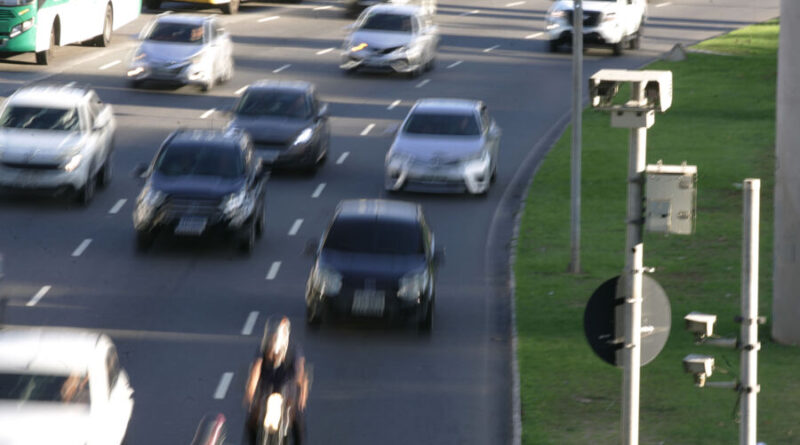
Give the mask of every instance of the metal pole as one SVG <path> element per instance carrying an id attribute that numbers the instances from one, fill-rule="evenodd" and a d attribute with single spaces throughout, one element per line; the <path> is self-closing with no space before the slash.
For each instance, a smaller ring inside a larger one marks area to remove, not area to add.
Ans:
<path id="1" fill-rule="evenodd" d="M 572 67 L 573 81 L 572 123 L 571 154 L 571 252 L 569 268 L 571 273 L 580 273 L 581 269 L 580 260 L 580 230 L 581 208 L 581 162 L 582 110 L 583 34 L 582 29 L 583 17 L 582 0 L 574 0 L 572 48 L 573 47 Z"/>
<path id="2" fill-rule="evenodd" d="M 629 153 L 627 212 L 626 256 L 624 275 L 626 279 L 625 296 L 625 346 L 623 354 L 624 373 L 623 384 L 622 441 L 623 445 L 638 445 L 639 421 L 639 405 L 641 334 L 642 279 L 643 267 L 643 243 L 642 239 L 643 225 L 643 181 L 646 164 L 646 128 L 631 128 L 630 132 Z M 631 85 L 631 101 L 641 104 L 644 98 L 643 86 L 639 81 Z"/>
<path id="3" fill-rule="evenodd" d="M 740 445 L 756 445 L 757 395 L 759 391 L 757 380 L 757 358 L 760 347 L 758 340 L 758 294 L 759 244 L 760 179 L 745 179 L 744 184 L 743 241 L 741 315 L 742 319 L 741 326 L 741 377 L 742 375 L 740 441 Z"/>

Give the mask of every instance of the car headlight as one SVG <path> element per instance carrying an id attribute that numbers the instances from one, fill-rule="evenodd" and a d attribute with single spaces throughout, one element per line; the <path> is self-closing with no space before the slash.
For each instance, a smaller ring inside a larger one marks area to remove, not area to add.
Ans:
<path id="1" fill-rule="evenodd" d="M 603 13 L 602 22 L 610 22 L 615 20 L 616 18 L 616 13 L 614 12 L 608 12 L 604 14 Z"/>
<path id="2" fill-rule="evenodd" d="M 192 56 L 187 60 L 184 63 L 195 65 L 195 64 L 199 64 L 202 62 L 203 58 L 203 53 L 202 52 L 196 54 Z"/>
<path id="3" fill-rule="evenodd" d="M 139 203 L 144 207 L 151 208 L 159 206 L 164 200 L 166 196 L 163 192 L 148 187 L 142 191 L 139 199 Z"/>
<path id="4" fill-rule="evenodd" d="M 295 146 L 304 144 L 310 141 L 313 134 L 313 128 L 311 127 L 306 128 L 297 136 L 292 145 Z"/>
<path id="5" fill-rule="evenodd" d="M 562 19 L 566 17 L 566 12 L 563 10 L 552 10 L 547 14 L 547 18 L 551 20 L 560 19 Z"/>
<path id="6" fill-rule="evenodd" d="M 323 295 L 334 296 L 338 294 L 341 290 L 342 284 L 342 276 L 334 270 L 321 266 L 317 265 L 312 272 L 311 280 L 313 288 L 317 290 Z"/>
<path id="7" fill-rule="evenodd" d="M 362 42 L 355 45 L 351 44 L 348 44 L 349 50 L 351 52 L 357 52 L 362 50 L 368 47 L 368 43 Z"/>
<path id="8" fill-rule="evenodd" d="M 283 409 L 283 397 L 278 393 L 272 393 L 267 400 L 266 412 L 263 423 L 264 428 L 271 432 L 277 431 L 279 427 Z"/>
<path id="9" fill-rule="evenodd" d="M 80 164 L 82 160 L 82 153 L 75 153 L 67 156 L 62 164 L 62 169 L 67 172 L 71 172 L 75 170 Z"/>
<path id="10" fill-rule="evenodd" d="M 222 204 L 223 212 L 227 214 L 233 213 L 241 208 L 245 202 L 245 199 L 247 194 L 246 188 L 239 191 L 230 194 L 224 199 Z"/>
<path id="11" fill-rule="evenodd" d="M 429 283 L 429 276 L 427 268 L 420 271 L 418 271 L 407 274 L 399 279 L 399 288 L 397 294 L 398 298 L 409 300 L 417 300 L 423 295 Z"/>
<path id="12" fill-rule="evenodd" d="M 13 38 L 28 30 L 33 27 L 34 19 L 32 18 L 19 23 L 11 28 L 9 34 L 9 38 Z"/>
<path id="13" fill-rule="evenodd" d="M 469 174 L 475 173 L 479 173 L 487 169 L 490 161 L 490 157 L 488 151 L 481 151 L 462 160 L 461 164 L 465 172 Z"/>

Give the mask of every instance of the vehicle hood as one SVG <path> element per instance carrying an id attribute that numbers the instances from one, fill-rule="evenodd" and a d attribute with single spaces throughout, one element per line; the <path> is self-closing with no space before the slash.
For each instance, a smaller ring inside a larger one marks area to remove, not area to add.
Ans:
<path id="1" fill-rule="evenodd" d="M 245 182 L 244 178 L 228 179 L 213 176 L 195 175 L 189 175 L 172 178 L 155 173 L 150 180 L 150 186 L 153 190 L 157 190 L 168 195 L 174 195 L 184 197 L 211 198 L 220 198 L 231 193 L 237 192 L 243 187 Z"/>
<path id="2" fill-rule="evenodd" d="M 368 44 L 367 49 L 382 50 L 403 46 L 409 44 L 413 39 L 413 35 L 409 33 L 391 32 L 368 30 L 359 30 L 351 34 L 348 40 L 351 45 L 356 45 L 363 43 Z"/>
<path id="3" fill-rule="evenodd" d="M 617 3 L 612 1 L 598 1 L 588 0 L 583 2 L 583 7 L 584 11 L 597 11 L 604 12 L 617 10 Z M 574 10 L 574 1 L 559 1 L 552 6 L 553 10 Z"/>
<path id="4" fill-rule="evenodd" d="M 189 44 L 168 42 L 148 41 L 143 41 L 136 54 L 146 53 L 146 61 L 162 63 L 176 63 L 185 61 L 195 56 L 203 51 L 204 45 Z"/>
<path id="5" fill-rule="evenodd" d="M 397 285 L 397 281 L 403 276 L 411 272 L 420 270 L 425 267 L 425 259 L 423 255 L 391 255 L 343 252 L 334 250 L 324 249 L 321 253 L 318 261 L 320 265 L 336 271 L 342 275 L 343 284 L 363 289 L 365 279 L 374 280 L 377 287 L 393 287 Z"/>
<path id="6" fill-rule="evenodd" d="M 255 144 L 288 144 L 292 142 L 302 130 L 311 125 L 310 120 L 285 118 L 280 117 L 250 116 L 235 116 L 230 122 L 229 126 L 243 129 L 248 133 Z"/>
<path id="7" fill-rule="evenodd" d="M 62 162 L 81 142 L 81 133 L 75 132 L 44 130 L 33 130 L 11 129 L 0 129 L 0 159 L 4 162 L 39 164 L 52 164 Z"/>
<path id="8" fill-rule="evenodd" d="M 0 402 L 0 445 L 83 445 L 90 441 L 90 417 L 88 405 L 66 405 L 58 403 L 29 402 L 20 404 L 15 401 L 11 402 Z"/>
<path id="9" fill-rule="evenodd" d="M 437 160 L 443 163 L 450 161 L 455 161 L 478 154 L 484 145 L 484 139 L 480 136 L 447 136 L 413 135 L 399 133 L 390 150 L 394 153 L 400 153 L 421 161 L 430 161 Z"/>

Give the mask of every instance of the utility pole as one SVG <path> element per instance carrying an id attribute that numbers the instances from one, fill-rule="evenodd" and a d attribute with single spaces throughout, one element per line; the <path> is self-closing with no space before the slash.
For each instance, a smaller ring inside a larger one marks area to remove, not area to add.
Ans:
<path id="1" fill-rule="evenodd" d="M 797 148 L 797 142 L 800 138 L 800 126 L 796 125 L 800 117 L 800 84 L 796 83 L 800 75 L 800 56 L 795 47 L 800 40 L 800 3 L 796 0 L 782 0 L 780 15 L 780 39 L 778 52 L 776 164 L 775 189 L 774 272 L 773 283 L 772 336 L 776 341 L 787 344 L 800 345 L 800 296 L 797 291 L 800 286 L 800 234 L 800 177 L 797 172 L 800 167 L 800 152 Z"/>
<path id="2" fill-rule="evenodd" d="M 743 247 L 741 297 L 741 406 L 740 445 L 756 445 L 757 395 L 760 389 L 757 380 L 757 359 L 760 346 L 758 339 L 758 327 L 759 241 L 760 197 L 760 179 L 745 179 L 744 186 Z"/>
<path id="3" fill-rule="evenodd" d="M 581 272 L 580 255 L 581 184 L 582 128 L 582 105 L 583 37 L 583 15 L 582 0 L 575 0 L 573 15 L 572 56 L 573 91 L 572 114 L 571 161 L 571 215 L 570 258 L 569 271 L 576 274 Z"/>

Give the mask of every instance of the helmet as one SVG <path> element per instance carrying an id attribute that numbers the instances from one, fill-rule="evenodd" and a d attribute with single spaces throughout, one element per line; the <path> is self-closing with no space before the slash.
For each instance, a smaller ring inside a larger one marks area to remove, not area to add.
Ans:
<path id="1" fill-rule="evenodd" d="M 269 361 L 276 368 L 282 364 L 286 358 L 289 347 L 291 324 L 287 317 L 283 316 L 279 317 L 267 319 L 261 344 L 261 350 L 264 360 Z"/>

